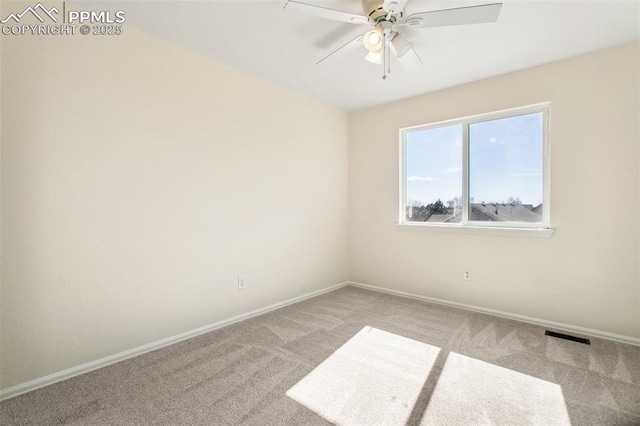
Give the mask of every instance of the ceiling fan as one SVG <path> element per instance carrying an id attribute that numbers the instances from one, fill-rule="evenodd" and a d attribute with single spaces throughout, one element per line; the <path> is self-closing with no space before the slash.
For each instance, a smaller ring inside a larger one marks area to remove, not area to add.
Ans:
<path id="1" fill-rule="evenodd" d="M 363 15 L 357 14 L 306 3 L 295 0 L 287 0 L 284 9 L 298 11 L 312 16 L 359 25 L 361 24 L 373 26 L 373 29 L 353 39 L 337 49 L 316 63 L 320 64 L 328 59 L 345 54 L 364 45 L 368 52 L 365 58 L 369 62 L 383 65 L 383 80 L 390 72 L 390 52 L 392 52 L 404 68 L 411 70 L 423 65 L 421 60 L 413 48 L 412 43 L 403 36 L 400 32 L 408 28 L 422 29 L 434 27 L 496 22 L 501 9 L 502 3 L 495 3 L 414 13 L 406 17 L 404 10 L 408 0 L 362 0 Z"/>

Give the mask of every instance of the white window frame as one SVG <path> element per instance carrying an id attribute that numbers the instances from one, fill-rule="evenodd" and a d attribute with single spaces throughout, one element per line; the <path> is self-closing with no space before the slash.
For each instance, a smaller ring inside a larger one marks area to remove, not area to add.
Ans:
<path id="1" fill-rule="evenodd" d="M 549 120 L 550 102 L 536 104 L 437 122 L 423 125 L 401 128 L 399 133 L 400 149 L 399 222 L 396 223 L 403 227 L 426 229 L 457 230 L 480 232 L 486 231 L 502 233 L 507 232 L 519 235 L 538 233 L 542 236 L 549 236 L 553 233 L 550 217 L 550 191 Z M 501 222 L 469 221 L 469 209 L 470 205 L 468 197 L 469 193 L 469 136 L 468 132 L 470 124 L 541 112 L 543 116 L 543 207 L 542 222 L 531 223 L 523 222 Z M 463 207 L 461 223 L 410 222 L 406 220 L 406 151 L 407 133 L 454 125 L 461 125 L 463 137 L 462 174 L 462 191 Z"/>

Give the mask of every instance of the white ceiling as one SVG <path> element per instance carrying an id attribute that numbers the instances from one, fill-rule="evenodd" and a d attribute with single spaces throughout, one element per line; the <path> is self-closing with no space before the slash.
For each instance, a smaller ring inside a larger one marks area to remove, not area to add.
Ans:
<path id="1" fill-rule="evenodd" d="M 356 110 L 592 51 L 640 39 L 640 0 L 602 0 L 596 1 L 574 0 L 505 0 L 497 23 L 413 30 L 404 33 L 412 42 L 426 66 L 414 71 L 406 71 L 393 58 L 391 74 L 387 80 L 381 80 L 382 66 L 370 64 L 363 59 L 366 52 L 364 47 L 338 60 L 316 66 L 317 61 L 370 27 L 315 18 L 283 9 L 286 0 L 233 1 L 112 1 L 83 2 L 87 8 L 94 9 L 99 5 L 112 10 L 119 8 L 126 11 L 127 24 L 191 50 L 203 53 L 211 58 L 300 93 L 349 111 Z M 408 0 L 407 13 L 496 2 L 496 0 Z M 362 14 L 360 0 L 301 0 L 305 2 Z"/>

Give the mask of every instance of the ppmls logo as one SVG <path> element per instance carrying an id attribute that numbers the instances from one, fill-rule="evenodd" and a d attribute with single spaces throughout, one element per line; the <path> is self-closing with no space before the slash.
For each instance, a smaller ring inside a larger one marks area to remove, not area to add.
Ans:
<path id="1" fill-rule="evenodd" d="M 7 23 L 11 20 L 15 20 L 15 23 L 20 23 L 20 20 L 26 15 L 30 14 L 36 17 L 41 23 L 45 22 L 41 14 L 49 17 L 53 22 L 57 23 L 58 21 L 54 14 L 58 14 L 59 12 L 58 8 L 53 7 L 49 10 L 44 6 L 40 3 L 33 7 L 29 6 L 21 13 L 10 13 L 4 20 L 0 21 L 3 24 Z"/>
<path id="2" fill-rule="evenodd" d="M 120 10 L 114 12 L 102 10 L 98 11 L 76 10 L 66 10 L 66 1 L 61 4 L 62 14 L 60 8 L 55 6 L 49 8 L 39 2 L 34 6 L 29 6 L 20 12 L 12 12 L 0 21 L 3 35 L 74 35 L 79 26 L 79 33 L 83 35 L 119 35 L 123 33 L 123 24 L 126 20 L 124 11 Z"/>

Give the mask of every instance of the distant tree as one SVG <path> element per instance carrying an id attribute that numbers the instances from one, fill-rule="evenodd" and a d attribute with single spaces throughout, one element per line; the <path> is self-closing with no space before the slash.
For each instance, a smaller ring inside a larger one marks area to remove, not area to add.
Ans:
<path id="1" fill-rule="evenodd" d="M 460 208 L 462 205 L 462 197 L 458 196 L 454 196 L 453 198 L 447 201 L 447 204 L 448 208 L 452 209 L 455 208 Z M 471 198 L 471 202 L 473 202 L 473 198 Z"/>
<path id="2" fill-rule="evenodd" d="M 508 204 L 521 205 L 522 203 L 521 199 L 519 197 L 515 197 L 511 196 L 507 199 L 506 204 Z"/>
<path id="3" fill-rule="evenodd" d="M 449 208 L 439 199 L 434 202 L 426 205 L 422 202 L 418 200 L 407 200 L 406 213 L 408 219 L 414 221 L 426 221 L 434 214 L 450 214 L 452 209 Z"/>
<path id="4" fill-rule="evenodd" d="M 439 198 L 436 202 L 428 204 L 427 206 L 427 210 L 432 214 L 448 214 L 448 209 L 440 199 Z"/>
<path id="5" fill-rule="evenodd" d="M 427 209 L 423 202 L 419 200 L 412 199 L 408 199 L 406 209 L 406 216 L 408 220 L 412 221 L 416 221 L 423 222 L 427 220 L 429 216 Z"/>

